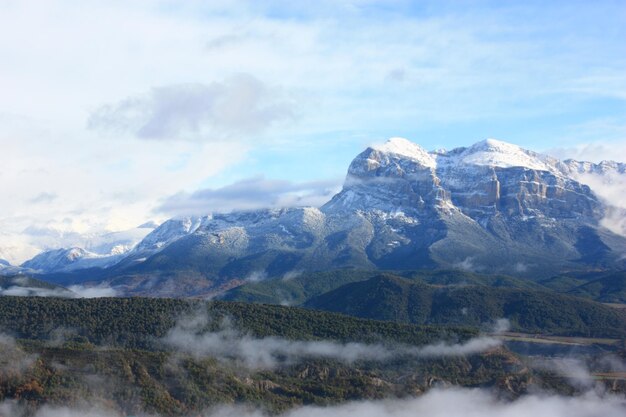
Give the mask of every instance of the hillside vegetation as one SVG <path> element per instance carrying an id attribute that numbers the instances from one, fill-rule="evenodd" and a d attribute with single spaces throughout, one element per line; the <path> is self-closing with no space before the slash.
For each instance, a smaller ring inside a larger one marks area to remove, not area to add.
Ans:
<path id="1" fill-rule="evenodd" d="M 510 319 L 513 330 L 534 333 L 587 336 L 626 337 L 626 317 L 623 312 L 589 300 L 543 291 L 515 288 L 497 288 L 479 285 L 451 286 L 437 286 L 396 276 L 382 274 L 365 281 L 348 284 L 308 300 L 304 305 L 310 308 L 338 312 L 360 317 L 418 324 L 450 324 L 475 326 L 502 318 Z"/>
<path id="2" fill-rule="evenodd" d="M 557 291 L 575 296 L 587 298 L 606 303 L 626 303 L 626 271 L 611 272 L 565 275 L 561 275 L 542 282 L 542 284 Z"/>
<path id="3" fill-rule="evenodd" d="M 439 384 L 498 387 L 513 397 L 527 391 L 532 386 L 545 386 L 545 382 L 527 369 L 526 365 L 502 346 L 465 356 L 429 357 L 394 357 L 388 361 L 360 360 L 350 363 L 334 358 L 301 357 L 298 361 L 281 363 L 275 367 L 255 369 L 212 354 L 198 356 L 187 354 L 160 342 L 173 326 L 191 315 L 206 314 L 216 317 L 229 317 L 232 325 L 250 338 L 272 336 L 274 343 L 280 338 L 318 342 L 366 342 L 417 345 L 445 340 L 460 342 L 476 335 L 476 331 L 460 328 L 422 326 L 367 320 L 330 313 L 278 306 L 168 299 L 65 299 L 26 297 L 0 297 L 0 402 L 10 400 L 33 412 L 42 405 L 77 407 L 85 403 L 115 410 L 125 415 L 199 416 L 202 410 L 222 404 L 244 404 L 275 412 L 306 404 L 326 405 L 351 400 L 412 396 Z M 550 380 L 549 388 L 569 392 L 566 382 Z"/>
<path id="4" fill-rule="evenodd" d="M 364 281 L 381 274 L 381 271 L 363 271 L 346 269 L 324 272 L 304 273 L 288 279 L 273 279 L 257 282 L 247 283 L 228 291 L 220 297 L 225 300 L 261 303 L 299 305 L 314 297 L 335 289 L 343 285 L 354 282 Z M 502 288 L 546 289 L 542 286 L 532 281 L 501 275 L 484 275 L 458 270 L 420 270 L 418 271 L 389 271 L 384 273 L 403 277 L 433 285 L 481 285 Z"/>
<path id="5" fill-rule="evenodd" d="M 333 313 L 312 311 L 307 309 L 268 305 L 176 299 L 126 298 L 72 299 L 31 297 L 0 297 L 0 331 L 24 339 L 52 339 L 57 329 L 70 329 L 83 341 L 97 345 L 105 343 L 118 347 L 150 349 L 154 347 L 153 339 L 162 337 L 176 324 L 177 320 L 200 314 L 212 317 L 212 326 L 217 329 L 223 317 L 228 317 L 236 328 L 258 337 L 275 336 L 301 340 L 328 339 L 340 341 L 358 341 L 362 342 L 388 340 L 418 345 L 453 337 L 461 341 L 476 334 L 476 330 L 456 327 L 417 326 L 400 323 L 366 320 Z"/>

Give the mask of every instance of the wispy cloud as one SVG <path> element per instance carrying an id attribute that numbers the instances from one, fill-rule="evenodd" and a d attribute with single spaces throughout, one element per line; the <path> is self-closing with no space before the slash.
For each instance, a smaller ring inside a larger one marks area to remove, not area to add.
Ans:
<path id="1" fill-rule="evenodd" d="M 50 289 L 38 287 L 20 286 L 9 286 L 8 288 L 4 288 L 0 287 L 0 296 L 10 296 L 29 297 L 33 296 L 42 297 L 58 297 L 69 298 L 73 297 L 73 294 L 63 289 Z"/>
<path id="2" fill-rule="evenodd" d="M 74 293 L 75 297 L 80 298 L 93 298 L 114 297 L 118 295 L 118 291 L 114 288 L 106 285 L 107 284 L 102 284 L 94 286 L 74 285 L 68 287 L 68 289 Z"/>
<path id="3" fill-rule="evenodd" d="M 248 135 L 258 133 L 276 122 L 294 118 L 294 103 L 287 98 L 277 89 L 272 89 L 256 78 L 247 74 L 237 74 L 223 81 L 209 84 L 181 84 L 156 87 L 146 94 L 125 99 L 115 104 L 103 106 L 94 112 L 89 118 L 88 127 L 92 129 L 111 132 L 115 134 L 130 133 L 140 139 L 194 139 L 211 141 L 235 135 Z"/>
<path id="4" fill-rule="evenodd" d="M 332 181 L 294 182 L 286 180 L 279 180 L 267 179 L 261 176 L 245 179 L 223 187 L 214 189 L 203 189 L 190 193 L 179 193 L 167 198 L 157 210 L 170 215 L 201 215 L 213 212 L 227 212 L 235 210 L 251 210 L 263 208 L 276 208 L 302 206 L 320 206 L 326 202 L 340 189 L 339 181 Z"/>
<path id="5" fill-rule="evenodd" d="M 331 341 L 311 341 L 291 340 L 278 337 L 270 337 L 258 338 L 238 331 L 227 320 L 221 324 L 221 329 L 217 331 L 205 331 L 210 320 L 206 315 L 198 314 L 194 316 L 181 318 L 162 340 L 164 344 L 181 352 L 190 354 L 197 358 L 213 357 L 223 360 L 230 360 L 250 368 L 273 368 L 279 365 L 296 363 L 308 358 L 327 358 L 349 363 L 357 361 L 384 361 L 401 357 L 413 357 L 426 358 L 473 355 L 499 346 L 503 343 L 497 338 L 485 336 L 474 338 L 460 344 L 442 342 L 421 346 L 371 344 L 357 343 L 342 343 Z"/>
<path id="6" fill-rule="evenodd" d="M 56 194 L 47 192 L 43 192 L 30 199 L 29 202 L 34 204 L 45 203 L 49 203 L 53 201 L 58 197 Z"/>
<path id="7" fill-rule="evenodd" d="M 7 373 L 15 375 L 18 374 L 18 375 L 31 368 L 37 358 L 37 355 L 24 352 L 20 346 L 16 342 L 14 338 L 6 334 L 0 333 L 0 378 L 4 378 Z"/>
<path id="8" fill-rule="evenodd" d="M 608 206 L 601 221 L 601 225 L 618 234 L 626 236 L 626 173 L 615 172 L 603 173 L 605 174 L 593 173 L 575 174 L 578 181 L 589 186 L 594 193 Z"/>
<path id="9" fill-rule="evenodd" d="M 12 283 L 5 288 L 0 287 L 0 296 L 39 297 L 81 298 L 91 298 L 114 297 L 118 295 L 118 291 L 114 288 L 103 284 L 93 286 L 73 285 L 66 289 L 61 287 L 49 288 L 34 286 L 30 279 L 24 276 L 19 276 L 12 279 Z"/>

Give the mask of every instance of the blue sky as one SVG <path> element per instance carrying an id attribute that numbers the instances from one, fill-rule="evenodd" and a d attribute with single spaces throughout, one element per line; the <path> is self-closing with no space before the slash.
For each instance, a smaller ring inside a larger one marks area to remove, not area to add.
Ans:
<path id="1" fill-rule="evenodd" d="M 593 160 L 626 158 L 626 1 L 300 1 L 125 1 L 9 0 L 0 3 L 0 137 L 5 162 L 0 175 L 5 204 L 0 209 L 0 253 L 14 253 L 34 239 L 23 232 L 30 227 L 65 232 L 93 233 L 127 228 L 151 218 L 161 220 L 175 214 L 164 210 L 172 196 L 219 189 L 239 190 L 242 182 L 269 190 L 268 204 L 316 203 L 325 199 L 332 184 L 339 185 L 351 159 L 368 145 L 396 135 L 406 137 L 428 149 L 466 146 L 489 136 L 558 156 Z M 206 211 L 237 208 L 236 201 L 231 206 L 207 207 Z"/>

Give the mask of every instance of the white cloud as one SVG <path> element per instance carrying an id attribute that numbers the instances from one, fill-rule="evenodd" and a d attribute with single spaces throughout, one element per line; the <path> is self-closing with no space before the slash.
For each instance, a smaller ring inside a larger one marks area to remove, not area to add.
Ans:
<path id="1" fill-rule="evenodd" d="M 37 355 L 25 353 L 16 342 L 14 338 L 6 334 L 0 333 L 0 352 L 2 353 L 0 356 L 0 375 L 8 373 L 11 374 L 19 374 L 31 368 L 37 358 Z"/>
<path id="2" fill-rule="evenodd" d="M 601 225 L 618 234 L 626 236 L 626 173 L 613 172 L 613 173 L 598 174 L 594 173 L 576 174 L 575 177 L 582 183 L 588 185 L 595 194 L 608 206 L 601 221 Z"/>
<path id="3" fill-rule="evenodd" d="M 570 146 L 549 149 L 545 152 L 561 160 L 570 159 L 593 162 L 609 161 L 626 162 L 626 140 L 622 141 L 610 141 L 606 140 L 602 141 L 586 142 Z M 624 136 L 626 136 L 626 129 L 624 129 Z"/>
<path id="4" fill-rule="evenodd" d="M 452 265 L 453 268 L 458 269 L 465 271 L 472 272 L 477 272 L 485 268 L 475 263 L 475 259 L 473 256 L 469 256 L 464 259 L 465 260 L 459 261 L 457 262 Z"/>
<path id="5" fill-rule="evenodd" d="M 31 199 L 30 202 L 34 204 L 43 203 L 49 203 L 53 201 L 58 197 L 56 194 L 45 192 L 41 192 L 36 196 Z"/>
<path id="6" fill-rule="evenodd" d="M 114 288 L 104 285 L 90 286 L 76 285 L 72 285 L 67 288 L 74 293 L 77 298 L 92 298 L 113 297 L 117 296 L 117 292 Z"/>
<path id="7" fill-rule="evenodd" d="M 21 286 L 11 286 L 5 289 L 0 286 L 0 296 L 9 296 L 28 297 L 32 296 L 43 297 L 63 297 L 65 298 L 70 297 L 70 298 L 74 295 L 63 289 L 50 289 L 37 287 Z"/>
<path id="8" fill-rule="evenodd" d="M 570 398 L 555 396 L 529 395 L 512 402 L 500 401 L 486 391 L 467 389 L 433 389 L 421 397 L 407 400 L 355 402 L 328 408 L 316 407 L 309 407 L 286 413 L 287 417 L 346 417 L 350 416 L 377 417 L 410 417 L 426 415 L 432 417 L 449 417 L 453 416 L 476 417 L 520 417 L 524 416 L 547 417 L 589 417 L 601 415 L 609 417 L 616 417 L 622 415 L 625 404 L 624 400 L 617 397 L 601 398 L 591 394 L 585 397 Z"/>
<path id="9" fill-rule="evenodd" d="M 124 133 L 129 132 L 141 139 L 192 139 L 213 141 L 235 135 L 246 135 L 259 133 L 275 122 L 293 118 L 293 103 L 281 96 L 278 90 L 269 88 L 253 76 L 246 74 L 237 74 L 222 82 L 214 82 L 208 85 L 200 84 L 180 84 L 153 88 L 150 92 L 141 96 L 128 98 L 116 104 L 103 106 L 91 115 L 88 124 L 89 128 L 116 133 Z"/>
<path id="10" fill-rule="evenodd" d="M 61 287 L 55 288 L 49 288 L 35 287 L 29 278 L 25 276 L 19 276 L 12 278 L 11 284 L 6 288 L 0 287 L 0 296 L 14 296 L 29 297 L 33 296 L 42 297 L 80 298 L 90 298 L 115 297 L 118 293 L 116 289 L 103 284 L 93 286 L 73 285 L 66 289 Z"/>
<path id="11" fill-rule="evenodd" d="M 329 358 L 348 363 L 361 360 L 370 361 L 384 361 L 404 356 L 426 358 L 470 355 L 486 351 L 500 346 L 503 342 L 495 337 L 480 336 L 458 344 L 442 342 L 421 346 L 370 344 L 358 343 L 342 343 L 331 341 L 311 341 L 291 340 L 278 337 L 257 338 L 240 332 L 232 327 L 227 320 L 218 331 L 205 331 L 210 320 L 206 315 L 198 314 L 194 316 L 181 318 L 162 340 L 164 344 L 181 352 L 190 354 L 197 358 L 214 357 L 223 360 L 230 360 L 250 368 L 273 368 L 281 364 L 295 363 L 309 357 Z"/>

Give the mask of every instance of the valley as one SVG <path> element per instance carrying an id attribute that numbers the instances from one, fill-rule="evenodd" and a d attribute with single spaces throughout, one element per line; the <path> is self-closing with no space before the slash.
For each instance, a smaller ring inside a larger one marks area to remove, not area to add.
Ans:
<path id="1" fill-rule="evenodd" d="M 610 346 L 607 350 L 575 356 L 589 367 L 589 374 L 609 392 L 622 395 L 626 392 L 626 384 L 619 370 L 614 370 L 606 363 L 626 354 L 614 341 L 606 339 L 535 337 L 512 333 L 480 334 L 479 329 L 445 326 L 423 326 L 352 318 L 347 316 L 288 307 L 250 304 L 142 298 L 77 300 L 34 297 L 0 297 L 0 346 L 5 354 L 0 360 L 0 401 L 11 398 L 19 401 L 26 410 L 35 410 L 42 405 L 80 407 L 86 403 L 124 414 L 157 413 L 162 416 L 188 416 L 218 404 L 241 403 L 274 414 L 306 405 L 331 405 L 347 401 L 388 398 L 409 398 L 439 386 L 478 387 L 493 389 L 511 400 L 540 389 L 569 396 L 585 388 L 570 379 L 569 370 L 557 356 L 523 355 L 510 349 L 506 341 L 530 339 L 533 343 L 586 344 Z M 468 347 L 478 341 L 485 345 L 475 348 Z"/>
<path id="2" fill-rule="evenodd" d="M 342 190 L 322 206 L 241 211 L 175 218 L 119 236 L 125 239 L 142 237 L 122 248 L 108 239 L 104 249 L 119 248 L 112 253 L 95 253 L 82 248 L 61 248 L 43 253 L 17 267 L 3 262 L 0 277 L 0 414 L 41 417 L 41 410 L 98 410 L 96 415 L 182 417 L 220 414 L 219 407 L 246 407 L 264 415 L 286 415 L 320 407 L 348 407 L 373 401 L 411 401 L 456 391 L 486 393 L 511 407 L 540 395 L 579 400 L 593 392 L 617 402 L 626 395 L 626 379 L 625 238 L 603 226 L 604 214 L 612 209 L 578 178 L 582 175 L 624 175 L 625 164 L 560 161 L 501 141 L 485 140 L 466 148 L 429 152 L 404 139 L 395 138 L 382 145 L 368 147 L 351 162 Z"/>

